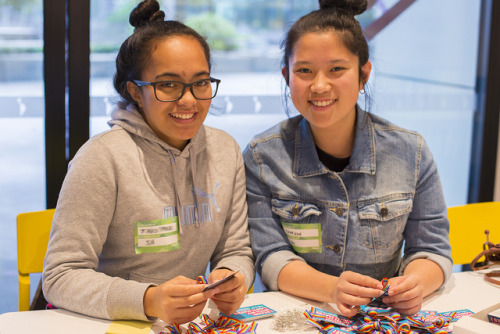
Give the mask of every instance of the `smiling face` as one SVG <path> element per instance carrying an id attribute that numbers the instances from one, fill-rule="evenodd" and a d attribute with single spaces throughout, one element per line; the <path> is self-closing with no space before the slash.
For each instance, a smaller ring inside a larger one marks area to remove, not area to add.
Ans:
<path id="1" fill-rule="evenodd" d="M 354 128 L 355 118 L 355 107 L 359 92 L 368 78 L 372 65 L 369 61 L 361 68 L 364 77 L 360 81 L 358 57 L 349 51 L 342 43 L 337 33 L 332 31 L 318 33 L 307 33 L 298 39 L 289 58 L 289 73 L 283 68 L 283 74 L 289 85 L 290 95 L 294 105 L 301 115 L 309 121 L 313 133 L 318 131 L 339 129 L 343 127 Z"/>
<path id="2" fill-rule="evenodd" d="M 181 150 L 185 147 L 189 139 L 193 138 L 204 122 L 211 104 L 211 100 L 196 100 L 190 90 L 186 88 L 182 98 L 174 102 L 162 102 L 157 100 L 152 86 L 137 87 L 133 82 L 127 82 L 127 89 L 132 97 L 136 101 L 145 120 L 158 137 L 170 145 Z M 192 37 L 180 35 L 161 40 L 153 47 L 150 59 L 143 71 L 139 80 L 150 82 L 172 80 L 190 83 L 202 79 L 208 79 L 210 75 L 209 67 L 203 50 L 199 42 Z"/>

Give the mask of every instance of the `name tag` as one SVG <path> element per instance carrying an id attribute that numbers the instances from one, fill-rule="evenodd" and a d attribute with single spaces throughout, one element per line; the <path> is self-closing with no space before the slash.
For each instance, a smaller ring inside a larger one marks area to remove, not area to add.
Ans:
<path id="1" fill-rule="evenodd" d="M 313 224 L 297 224 L 285 222 L 282 221 L 281 223 L 285 233 L 287 236 L 290 243 L 295 251 L 299 253 L 322 253 L 322 245 L 321 228 L 321 224 L 317 223 Z"/>
<path id="2" fill-rule="evenodd" d="M 178 229 L 178 216 L 162 219 L 139 222 L 134 222 L 134 230 L 135 254 L 168 252 L 174 250 L 180 249 L 180 243 Z"/>

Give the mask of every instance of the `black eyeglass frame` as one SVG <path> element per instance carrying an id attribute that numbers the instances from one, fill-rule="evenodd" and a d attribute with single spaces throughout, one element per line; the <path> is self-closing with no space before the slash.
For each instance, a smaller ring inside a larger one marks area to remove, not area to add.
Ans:
<path id="1" fill-rule="evenodd" d="M 149 82 L 138 80 L 131 80 L 139 87 L 147 86 L 149 85 L 153 87 L 155 96 L 158 101 L 163 102 L 174 102 L 180 100 L 183 96 L 187 87 L 189 87 L 191 93 L 195 99 L 200 100 L 211 100 L 217 95 L 219 85 L 222 80 L 211 77 L 207 79 L 201 79 L 190 83 L 186 83 L 178 81 L 172 80 L 166 80 L 153 82 Z M 156 85 L 166 82 L 172 82 L 177 83 L 183 85 L 183 87 L 180 95 L 177 99 L 171 100 L 162 100 L 158 98 L 156 90 Z M 213 93 L 212 97 L 208 98 L 198 98 L 195 94 L 193 90 L 193 85 L 201 81 L 206 81 L 204 80 L 208 80 L 211 82 L 216 84 L 215 92 Z"/>

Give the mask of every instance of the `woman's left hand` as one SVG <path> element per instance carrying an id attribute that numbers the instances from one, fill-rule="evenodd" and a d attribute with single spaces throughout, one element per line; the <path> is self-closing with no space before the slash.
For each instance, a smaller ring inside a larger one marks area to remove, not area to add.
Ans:
<path id="1" fill-rule="evenodd" d="M 236 273 L 234 278 L 227 281 L 215 288 L 215 295 L 210 299 L 215 303 L 221 313 L 229 315 L 235 312 L 243 302 L 247 289 L 244 276 L 240 272 Z M 231 270 L 223 269 L 216 269 L 209 275 L 208 280 L 211 283 L 215 282 L 224 278 L 233 273 Z"/>
<path id="2" fill-rule="evenodd" d="M 408 275 L 391 278 L 389 281 L 390 287 L 388 292 L 389 296 L 383 298 L 383 302 L 387 305 L 397 310 L 399 313 L 409 315 L 416 314 L 421 308 L 424 296 L 424 287 L 418 275 Z"/>

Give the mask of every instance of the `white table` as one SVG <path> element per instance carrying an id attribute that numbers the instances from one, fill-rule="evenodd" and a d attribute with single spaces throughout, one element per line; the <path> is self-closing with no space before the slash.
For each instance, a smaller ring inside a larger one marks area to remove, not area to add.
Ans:
<path id="1" fill-rule="evenodd" d="M 13 312 L 0 315 L 0 334 L 30 334 L 34 333 L 41 334 L 80 334 L 105 333 L 111 321 L 93 318 L 60 309 L 55 310 L 20 312 Z M 473 272 L 454 273 L 444 288 L 426 298 L 422 309 L 442 312 L 463 309 L 467 309 L 476 312 L 500 302 L 500 286 L 491 284 L 483 280 L 481 273 Z M 335 304 L 320 303 L 298 298 L 279 292 L 267 292 L 263 293 L 248 294 L 242 306 L 249 306 L 259 304 L 263 304 L 281 313 L 288 310 L 298 309 L 302 311 L 314 306 L 333 312 L 338 313 Z M 279 333 L 273 329 L 273 318 L 258 319 L 257 334 Z M 152 326 L 151 334 L 157 334 L 163 329 L 164 323 L 159 321 Z M 217 313 L 216 309 L 211 308 L 211 303 L 208 303 L 203 313 L 209 314 L 213 319 Z M 310 330 L 298 331 L 293 332 L 294 334 L 319 333 L 311 326 Z"/>

